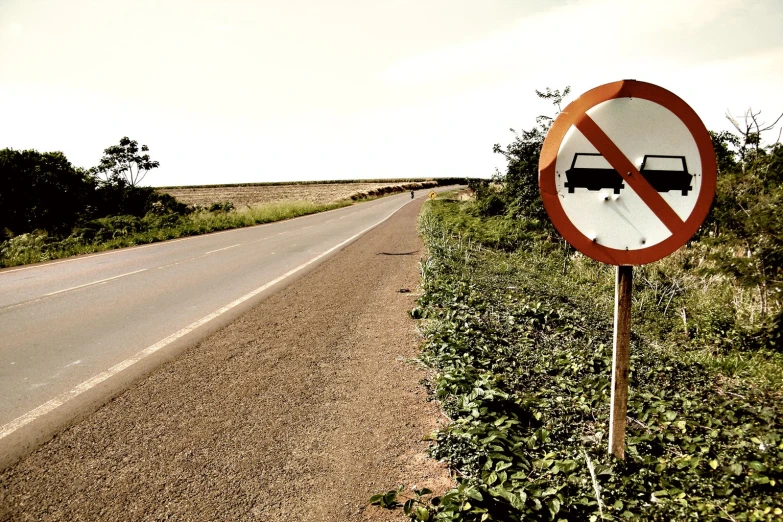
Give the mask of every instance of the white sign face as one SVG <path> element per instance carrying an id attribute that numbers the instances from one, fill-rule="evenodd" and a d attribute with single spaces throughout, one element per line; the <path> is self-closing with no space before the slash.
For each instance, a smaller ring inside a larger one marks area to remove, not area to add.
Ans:
<path id="1" fill-rule="evenodd" d="M 709 211 L 715 188 L 716 164 L 710 136 L 695 112 L 673 93 L 649 83 L 625 80 L 593 88 L 573 102 L 556 118 L 545 139 L 539 161 L 539 184 L 544 206 L 555 227 L 572 246 L 596 260 L 618 265 L 644 264 L 660 259 L 686 243 L 699 227 Z"/>
<path id="2" fill-rule="evenodd" d="M 672 233 L 628 183 L 623 180 L 627 173 L 618 174 L 596 148 L 576 127 L 572 126 L 565 135 L 557 155 L 556 172 L 556 188 L 566 215 L 580 232 L 598 244 L 621 250 L 636 250 L 650 247 L 667 239 Z M 619 98 L 606 101 L 588 110 L 587 114 L 654 187 L 682 221 L 686 220 L 695 207 L 701 185 L 701 159 L 695 140 L 686 126 L 677 116 L 659 104 L 643 99 Z"/>

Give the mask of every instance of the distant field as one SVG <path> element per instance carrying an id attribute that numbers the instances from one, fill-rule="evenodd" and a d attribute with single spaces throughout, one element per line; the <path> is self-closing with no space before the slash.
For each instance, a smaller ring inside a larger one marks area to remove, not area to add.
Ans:
<path id="1" fill-rule="evenodd" d="M 364 180 L 366 181 L 339 182 L 266 183 L 227 185 L 213 185 L 182 187 L 160 187 L 158 191 L 169 194 L 184 203 L 205 206 L 221 202 L 232 202 L 235 208 L 251 207 L 265 203 L 285 201 L 307 201 L 317 204 L 326 204 L 349 199 L 358 199 L 409 190 L 434 187 L 439 182 L 431 180 Z"/>

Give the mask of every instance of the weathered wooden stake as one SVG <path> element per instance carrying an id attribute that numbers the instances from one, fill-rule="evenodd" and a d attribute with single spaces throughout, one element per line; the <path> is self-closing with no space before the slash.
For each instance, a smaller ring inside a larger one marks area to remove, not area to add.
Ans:
<path id="1" fill-rule="evenodd" d="M 627 408 L 630 346 L 630 324 L 633 270 L 632 266 L 617 266 L 615 296 L 614 337 L 611 391 L 611 400 L 609 438 L 609 453 L 613 454 L 619 459 L 624 460 L 624 451 Z"/>

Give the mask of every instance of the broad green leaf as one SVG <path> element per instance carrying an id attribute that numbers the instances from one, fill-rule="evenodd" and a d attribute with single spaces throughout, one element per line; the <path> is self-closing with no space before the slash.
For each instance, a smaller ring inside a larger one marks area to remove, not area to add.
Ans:
<path id="1" fill-rule="evenodd" d="M 467 487 L 464 492 L 468 498 L 471 498 L 475 500 L 482 501 L 483 499 L 481 492 L 472 487 Z"/>
<path id="2" fill-rule="evenodd" d="M 428 510 L 424 507 L 419 505 L 416 509 L 416 520 L 424 522 L 426 522 L 430 520 L 430 514 Z"/>
<path id="3" fill-rule="evenodd" d="M 513 463 L 509 462 L 500 461 L 496 463 L 495 468 L 496 471 L 501 471 L 509 468 L 513 465 L 511 464 Z"/>

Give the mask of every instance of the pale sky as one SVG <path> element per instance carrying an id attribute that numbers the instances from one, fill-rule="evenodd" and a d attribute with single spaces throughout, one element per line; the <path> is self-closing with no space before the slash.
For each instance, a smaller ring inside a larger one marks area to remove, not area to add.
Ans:
<path id="1" fill-rule="evenodd" d="M 551 107 L 536 98 L 534 89 L 572 87 L 574 96 L 607 82 L 630 78 L 658 84 L 685 99 L 711 130 L 730 129 L 725 112 L 740 115 L 751 106 L 770 121 L 783 111 L 783 0 L 660 0 L 636 3 L 625 0 L 519 1 L 503 0 L 0 0 L 0 148 L 62 150 L 77 167 L 96 166 L 104 149 L 126 135 L 150 147 L 151 156 L 162 164 L 144 181 L 154 186 L 272 181 L 447 176 L 489 177 L 504 159 L 492 153 L 492 144 L 512 141 L 511 128 L 532 128 L 537 114 L 551 114 Z"/>

